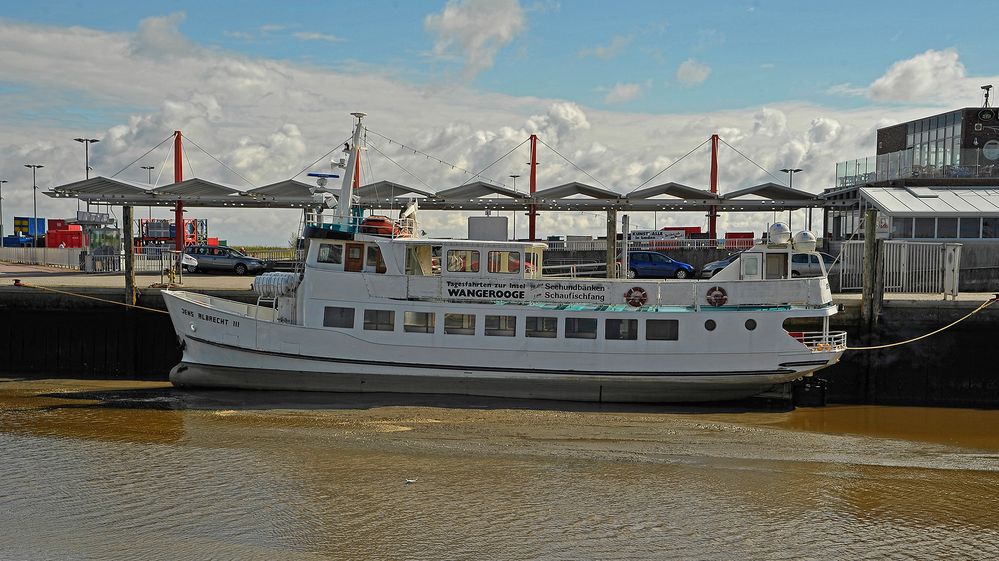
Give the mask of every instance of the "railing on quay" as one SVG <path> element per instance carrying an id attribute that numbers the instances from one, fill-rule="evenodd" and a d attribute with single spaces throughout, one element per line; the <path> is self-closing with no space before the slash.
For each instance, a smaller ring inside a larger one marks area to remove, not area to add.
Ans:
<path id="1" fill-rule="evenodd" d="M 23 247 L 5 247 L 0 249 L 0 261 L 18 264 L 47 266 L 71 269 L 81 269 L 81 257 L 85 250 L 78 248 L 45 248 Z"/>

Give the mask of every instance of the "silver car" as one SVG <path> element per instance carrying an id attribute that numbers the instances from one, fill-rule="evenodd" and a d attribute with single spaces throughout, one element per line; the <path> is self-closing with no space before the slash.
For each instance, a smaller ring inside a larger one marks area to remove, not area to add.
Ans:
<path id="1" fill-rule="evenodd" d="M 793 253 L 791 260 L 791 270 L 792 277 L 815 277 L 823 275 L 819 263 L 819 256 L 821 256 L 827 274 L 831 273 L 835 259 L 835 257 L 825 253 Z"/>
<path id="2" fill-rule="evenodd" d="M 239 275 L 262 272 L 266 268 L 266 264 L 262 260 L 249 256 L 234 248 L 218 246 L 194 245 L 185 248 L 185 253 L 194 257 L 197 261 L 196 267 L 184 266 L 188 272 L 204 272 L 211 271 L 230 272 Z"/>

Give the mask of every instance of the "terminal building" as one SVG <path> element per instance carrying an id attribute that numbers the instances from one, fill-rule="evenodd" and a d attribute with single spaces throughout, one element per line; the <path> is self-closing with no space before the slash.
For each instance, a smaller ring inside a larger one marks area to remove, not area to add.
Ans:
<path id="1" fill-rule="evenodd" d="M 985 86 L 986 102 L 984 107 L 960 109 L 877 129 L 877 155 L 836 164 L 836 185 L 823 193 L 820 198 L 847 203 L 842 207 L 826 206 L 823 237 L 832 241 L 864 238 L 860 219 L 868 208 L 876 208 L 880 214 L 876 232 L 879 238 L 951 240 L 965 242 L 975 240 L 999 242 L 999 120 L 996 109 L 988 107 L 988 92 L 991 86 Z"/>

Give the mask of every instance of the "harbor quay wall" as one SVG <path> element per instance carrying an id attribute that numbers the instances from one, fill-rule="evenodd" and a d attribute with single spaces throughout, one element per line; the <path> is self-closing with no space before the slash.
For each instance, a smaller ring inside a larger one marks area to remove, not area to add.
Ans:
<path id="1" fill-rule="evenodd" d="M 109 379 L 165 380 L 181 356 L 173 328 L 166 314 L 23 287 L 1 287 L 0 298 L 0 376 Z M 951 329 L 909 345 L 876 351 L 847 351 L 839 363 L 815 374 L 826 381 L 826 400 L 830 403 L 851 403 L 977 407 L 999 407 L 999 367 L 994 346 L 999 334 L 999 303 Z M 886 300 L 879 321 L 873 330 L 862 329 L 858 299 L 844 300 L 844 311 L 832 318 L 831 330 L 847 330 L 850 347 L 877 345 L 909 339 L 932 331 L 963 316 L 981 303 L 970 301 L 914 301 Z M 73 288 L 76 293 L 122 302 L 121 289 L 99 288 Z M 255 302 L 254 293 L 243 290 L 214 290 L 207 294 L 247 302 Z M 166 310 L 158 290 L 145 290 L 137 304 L 155 309 Z M 815 325 L 801 325 L 801 330 L 816 330 Z"/>

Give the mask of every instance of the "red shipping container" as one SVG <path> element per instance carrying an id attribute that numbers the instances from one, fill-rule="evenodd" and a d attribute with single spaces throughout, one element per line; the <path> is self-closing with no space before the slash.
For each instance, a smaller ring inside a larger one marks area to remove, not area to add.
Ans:
<path id="1" fill-rule="evenodd" d="M 66 230 L 67 228 L 66 219 L 47 219 L 47 231 L 60 230 Z"/>

